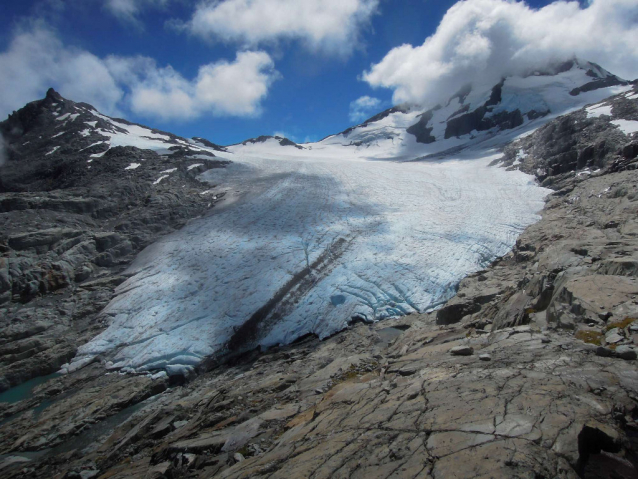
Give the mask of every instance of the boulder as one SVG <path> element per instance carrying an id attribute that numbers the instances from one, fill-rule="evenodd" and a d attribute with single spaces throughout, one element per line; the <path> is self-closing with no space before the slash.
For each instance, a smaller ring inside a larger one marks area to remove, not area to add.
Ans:
<path id="1" fill-rule="evenodd" d="M 620 358 L 626 360 L 634 360 L 638 358 L 638 355 L 636 351 L 632 346 L 627 345 L 623 345 L 617 347 L 615 351 L 616 355 Z"/>
<path id="2" fill-rule="evenodd" d="M 466 300 L 455 298 L 450 301 L 437 312 L 436 319 L 436 324 L 443 325 L 451 325 L 460 322 L 462 318 L 470 314 L 473 314 L 481 310 L 481 306 L 472 300 Z"/>
<path id="3" fill-rule="evenodd" d="M 459 356 L 469 356 L 473 354 L 474 350 L 471 346 L 467 345 L 462 345 L 454 347 L 449 351 L 451 355 Z"/>

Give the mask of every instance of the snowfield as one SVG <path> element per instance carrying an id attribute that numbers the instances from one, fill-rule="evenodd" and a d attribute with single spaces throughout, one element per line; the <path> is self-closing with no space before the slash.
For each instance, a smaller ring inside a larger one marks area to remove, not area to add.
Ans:
<path id="1" fill-rule="evenodd" d="M 234 162 L 228 168 L 209 170 L 202 177 L 226 191 L 225 201 L 208 215 L 141 252 L 129 271 L 135 274 L 118 288 L 116 297 L 104 311 L 110 318 L 109 328 L 80 350 L 76 363 L 103 353 L 112 360 L 108 367 L 141 370 L 165 369 L 170 373 L 184 372 L 207 356 L 224 352 L 229 345 L 234 349 L 285 343 L 312 331 L 323 338 L 345 327 L 353 317 L 372 321 L 433 308 L 449 298 L 459 280 L 509 251 L 524 228 L 536 221 L 548 191 L 539 187 L 524 173 L 487 166 L 498 154 L 494 151 L 473 151 L 449 160 L 433 162 L 389 162 L 350 157 L 327 156 L 325 152 L 266 144 L 234 147 L 228 157 Z M 239 328 L 250 319 L 250 327 Z"/>

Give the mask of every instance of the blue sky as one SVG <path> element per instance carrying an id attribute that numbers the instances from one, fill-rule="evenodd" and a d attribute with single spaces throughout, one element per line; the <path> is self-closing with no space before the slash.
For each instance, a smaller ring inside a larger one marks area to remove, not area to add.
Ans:
<path id="1" fill-rule="evenodd" d="M 382 62 L 388 53 L 404 44 L 419 46 L 434 33 L 446 11 L 457 2 L 426 0 L 342 0 L 334 5 L 351 4 L 353 15 L 342 31 L 329 25 L 315 26 L 311 11 L 306 25 L 287 24 L 279 34 L 276 28 L 257 33 L 249 27 L 241 33 L 241 18 L 226 20 L 224 10 L 216 9 L 216 24 L 205 23 L 206 34 L 195 25 L 195 12 L 204 8 L 215 9 L 216 4 L 190 0 L 50 0 L 16 2 L 5 0 L 0 21 L 0 50 L 14 75 L 0 80 L 0 86 L 19 83 L 22 78 L 42 76 L 39 80 L 23 86 L 0 106 L 2 117 L 15 105 L 9 102 L 33 100 L 44 95 L 49 83 L 72 100 L 93 102 L 107 113 L 121 115 L 130 120 L 185 136 L 201 136 L 221 144 L 229 144 L 263 134 L 284 133 L 297 141 L 317 140 L 346 128 L 355 122 L 392 105 L 405 81 L 392 79 L 380 69 L 374 80 L 363 81 L 362 74 Z M 233 93 L 216 87 L 220 75 L 206 76 L 199 72 L 203 65 L 216 65 L 222 61 L 240 63 L 256 75 L 254 85 L 247 86 L 244 108 L 237 110 L 224 104 L 224 98 Z M 226 4 L 245 8 L 257 2 L 276 8 L 290 0 L 223 0 Z M 54 57 L 56 65 L 46 66 L 46 60 L 33 61 L 36 67 L 22 65 L 25 55 Z M 167 89 L 173 94 L 173 110 L 159 111 Z M 192 105 L 182 112 L 178 94 L 183 92 L 192 100 Z M 212 98 L 193 80 L 204 76 L 210 92 L 219 92 Z M 72 69 L 82 67 L 87 79 L 79 86 Z M 526 4 L 534 10 L 549 5 L 549 1 L 530 1 Z M 358 112 L 351 111 L 351 102 L 367 96 Z M 247 51 L 262 55 L 240 61 L 237 53 Z M 19 37 L 33 42 L 20 48 L 17 41 Z M 470 0 L 477 3 L 506 2 L 502 0 Z M 41 73 L 38 66 L 58 73 Z M 46 51 L 41 43 L 56 45 Z M 207 108 L 202 107 L 202 98 L 206 98 Z M 320 0 L 296 0 L 311 3 Z M 606 0 L 615 4 L 624 0 Z M 109 73 L 115 80 L 104 79 Z M 34 67 L 37 73 L 29 74 Z"/>

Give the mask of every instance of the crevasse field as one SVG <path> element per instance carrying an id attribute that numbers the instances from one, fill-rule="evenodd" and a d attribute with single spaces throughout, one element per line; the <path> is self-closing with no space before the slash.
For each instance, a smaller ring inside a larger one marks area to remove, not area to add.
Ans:
<path id="1" fill-rule="evenodd" d="M 169 373 L 182 371 L 199 363 L 206 356 L 244 348 L 289 342 L 308 332 L 324 337 L 344 328 L 353 317 L 371 320 L 430 310 L 450 297 L 459 280 L 509 251 L 524 228 L 537 220 L 546 192 L 522 172 L 487 166 L 498 155 L 494 150 L 466 152 L 464 157 L 432 162 L 372 161 L 344 155 L 345 148 L 301 150 L 269 142 L 259 145 L 233 147 L 227 157 L 234 162 L 226 169 L 209 170 L 202 178 L 217 186 L 214 191 L 227 193 L 224 201 L 201 219 L 146 249 L 131 267 L 132 277 L 117 289 L 117 295 L 104 312 L 110 316 L 110 327 L 79 351 L 76 361 L 84 361 L 98 354 L 109 353 L 111 367 L 141 370 L 167 369 Z"/>

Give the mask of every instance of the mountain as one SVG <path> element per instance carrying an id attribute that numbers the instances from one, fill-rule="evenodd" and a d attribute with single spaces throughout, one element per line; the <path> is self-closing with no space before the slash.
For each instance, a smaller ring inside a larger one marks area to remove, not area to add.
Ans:
<path id="1" fill-rule="evenodd" d="M 0 179 L 0 191 L 22 191 L 29 188 L 40 188 L 49 189 L 59 186 L 67 186 L 79 184 L 104 172 L 103 167 L 112 167 L 113 161 L 98 161 L 103 157 L 108 158 L 121 152 L 120 147 L 134 148 L 136 152 L 147 151 L 154 158 L 161 158 L 165 166 L 178 167 L 194 161 L 205 162 L 215 159 L 215 154 L 226 150 L 202 138 L 186 139 L 172 134 L 103 115 L 90 105 L 65 99 L 51 88 L 44 99 L 30 103 L 0 123 L 0 132 L 3 136 L 8 158 Z M 137 174 L 148 171 L 147 163 L 140 163 L 138 167 L 130 167 Z M 140 159 L 134 156 L 131 160 Z"/>
<path id="2" fill-rule="evenodd" d="M 450 162 L 365 161 L 372 152 L 389 153 L 381 142 L 358 147 L 336 143 L 326 146 L 328 140 L 295 148 L 279 137 L 262 137 L 228 147 L 234 162 L 223 170 L 211 170 L 200 177 L 219 185 L 233 205 L 192 224 L 165 241 L 158 242 L 141 255 L 103 314 L 113 320 L 106 330 L 80 349 L 71 368 L 97 357 L 105 358 L 108 369 L 139 371 L 164 369 L 171 375 L 189 375 L 206 358 L 219 360 L 259 347 L 285 344 L 309 333 L 325 338 L 357 321 L 370 322 L 432 310 L 452 296 L 460 280 L 506 253 L 514 246 L 516 237 L 535 220 L 548 191 L 532 181 L 528 162 L 534 161 L 540 182 L 549 187 L 561 175 L 579 168 L 570 159 L 589 147 L 592 130 L 607 142 L 588 166 L 603 166 L 612 161 L 627 141 L 627 135 L 613 121 L 634 121 L 628 111 L 632 86 L 604 72 L 589 72 L 576 63 L 520 80 L 530 87 L 511 93 L 513 80 L 504 82 L 471 114 L 482 113 L 482 120 L 527 114 L 552 100 L 553 111 L 518 125 L 505 121 L 482 132 L 482 136 L 435 140 L 430 143 L 417 143 L 409 159 L 420 159 L 431 145 L 446 149 Z M 493 167 L 504 157 L 494 145 L 506 146 L 515 137 L 547 123 L 560 105 L 572 105 L 611 93 L 609 89 L 622 91 L 613 102 L 619 106 L 613 116 L 584 120 L 587 110 L 581 110 L 572 128 L 556 129 L 546 144 L 555 154 L 538 153 L 543 159 L 507 164 L 514 171 Z M 394 118 L 418 120 L 419 112 L 405 113 L 400 107 L 385 117 L 368 122 L 364 130 Z M 470 92 L 454 101 L 468 104 L 481 96 Z M 515 104 L 513 112 L 499 113 L 494 110 Z M 188 284 L 174 284 L 175 276 L 188 278 Z M 467 118 L 462 112 L 445 123 L 454 126 L 454 118 Z M 582 140 L 573 132 L 584 127 Z M 451 140 L 461 143 L 450 153 Z M 592 81 L 602 88 L 583 87 Z M 569 94 L 576 88 L 590 92 Z M 406 128 L 402 134 L 416 139 Z"/>
<path id="3" fill-rule="evenodd" d="M 214 156 L 225 150 L 199 137 L 191 140 L 103 115 L 89 105 L 65 99 L 50 89 L 45 98 L 28 104 L 0 124 L 8 159 L 0 168 L 0 345 L 0 392 L 38 376 L 53 373 L 74 356 L 79 345 L 89 340 L 105 327 L 93 316 L 108 303 L 115 287 L 126 278 L 121 274 L 141 250 L 161 237 L 182 227 L 190 220 L 207 213 L 225 194 L 195 177 L 207 170 L 224 168 L 229 162 Z M 29 351 L 24 354 L 15 354 L 14 346 Z"/>
<path id="4" fill-rule="evenodd" d="M 190 140 L 102 115 L 90 106 L 63 99 L 53 91 L 0 123 L 10 160 L 0 167 L 0 398 L 0 474 L 8 479 L 102 478 L 407 477 L 564 477 L 635 478 L 638 467 L 638 320 L 638 219 L 638 85 L 607 85 L 623 81 L 604 74 L 572 88 L 563 75 L 582 73 L 572 65 L 538 91 L 558 104 L 621 91 L 552 119 L 557 110 L 532 120 L 523 104 L 531 92 L 522 89 L 512 108 L 494 120 L 511 84 L 503 82 L 500 101 L 491 93 L 466 113 L 488 130 L 461 136 L 456 150 L 450 149 L 446 122 L 437 140 L 431 118 L 415 131 L 421 110 L 401 106 L 349 131 L 348 135 L 387 127 L 384 122 L 410 118 L 396 138 L 419 138 L 403 158 L 420 159 L 432 148 L 445 148 L 446 161 L 365 161 L 392 151 L 383 139 L 360 145 L 340 144 L 343 135 L 298 148 L 279 137 L 263 137 L 225 148 L 198 137 Z M 548 74 L 523 78 L 547 80 Z"/>
<path id="5" fill-rule="evenodd" d="M 292 146 L 298 149 L 304 149 L 303 147 L 290 140 L 287 138 L 279 136 L 259 136 L 259 137 L 251 139 L 246 140 L 241 143 L 242 146 L 255 145 L 263 146 L 264 145 L 271 145 L 288 146 Z"/>
<path id="6" fill-rule="evenodd" d="M 413 105 L 400 105 L 380 113 L 358 125 L 324 139 L 311 147 L 328 152 L 335 148 L 348 147 L 351 152 L 364 157 L 409 160 L 430 155 L 443 155 L 458 152 L 498 135 L 502 142 L 511 140 L 511 136 L 503 135 L 507 131 L 523 132 L 540 125 L 561 114 L 601 100 L 630 87 L 629 82 L 616 76 L 593 63 L 579 60 L 573 60 L 568 62 L 552 65 L 542 71 L 535 71 L 523 76 L 510 76 L 488 89 L 465 87 L 445 103 L 426 109 Z"/>

